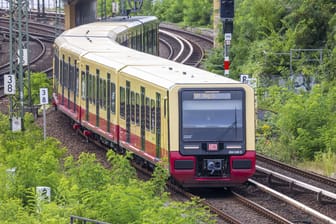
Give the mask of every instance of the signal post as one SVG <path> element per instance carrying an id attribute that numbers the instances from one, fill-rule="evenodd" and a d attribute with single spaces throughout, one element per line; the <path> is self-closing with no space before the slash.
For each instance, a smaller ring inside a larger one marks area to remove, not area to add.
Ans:
<path id="1" fill-rule="evenodd" d="M 229 58 L 230 48 L 233 30 L 233 26 L 234 8 L 234 0 L 220 0 L 220 17 L 222 21 L 223 25 L 224 43 L 224 64 L 223 62 L 224 70 L 224 75 L 227 76 L 229 75 L 230 60 Z"/>

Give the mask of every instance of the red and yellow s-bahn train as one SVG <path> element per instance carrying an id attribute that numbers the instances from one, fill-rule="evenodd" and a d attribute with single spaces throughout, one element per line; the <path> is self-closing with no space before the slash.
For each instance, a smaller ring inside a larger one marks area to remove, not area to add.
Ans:
<path id="1" fill-rule="evenodd" d="M 55 40 L 54 67 L 54 87 L 53 100 L 58 109 L 71 118 L 74 123 L 73 127 L 80 130 L 89 137 L 109 147 L 130 151 L 137 157 L 151 164 L 167 159 L 171 177 L 184 187 L 214 187 L 231 186 L 243 183 L 255 173 L 255 125 L 254 92 L 249 86 L 228 78 L 199 69 L 174 62 L 156 56 L 158 52 L 158 20 L 154 17 L 135 17 L 130 19 L 114 19 L 108 22 L 99 22 L 83 25 L 64 32 Z"/>

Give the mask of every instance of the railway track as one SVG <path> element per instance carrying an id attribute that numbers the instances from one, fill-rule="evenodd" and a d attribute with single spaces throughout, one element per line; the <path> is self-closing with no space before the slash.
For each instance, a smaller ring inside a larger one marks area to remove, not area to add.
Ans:
<path id="1" fill-rule="evenodd" d="M 299 209 L 299 210 L 304 211 L 307 217 L 316 219 L 323 223 L 336 223 L 336 197 L 336 180 L 311 172 L 302 170 L 268 158 L 258 154 L 257 159 L 257 173 L 250 179 L 254 186 L 256 182 L 263 185 L 259 187 L 260 189 L 288 204 Z"/>
<path id="2" fill-rule="evenodd" d="M 273 195 L 261 193 L 261 187 L 257 188 L 258 183 L 252 180 L 250 185 L 244 189 L 235 189 L 231 192 L 227 190 L 225 194 L 222 188 L 220 194 L 216 193 L 215 196 L 201 196 L 204 200 L 204 205 L 209 206 L 212 212 L 216 213 L 222 220 L 223 222 L 230 223 L 246 223 L 250 222 L 267 223 L 292 223 L 280 216 L 286 216 L 287 215 L 280 212 L 280 215 L 270 211 L 270 209 L 266 209 L 262 207 L 272 208 L 274 210 L 279 210 L 279 208 L 273 208 L 271 204 L 284 204 L 287 208 L 289 203 L 280 200 Z M 309 193 L 298 191 L 297 187 L 295 184 L 296 191 L 292 191 L 294 185 L 290 183 L 285 184 L 283 179 L 281 183 L 278 182 L 281 178 L 273 173 L 266 172 L 262 173 L 263 170 L 271 164 L 276 163 L 276 161 L 270 162 L 270 160 L 258 156 L 258 166 L 263 162 L 262 167 L 258 168 L 256 177 L 259 179 L 266 179 L 268 185 L 276 185 L 280 188 L 285 187 L 290 190 L 280 190 L 282 194 L 290 195 L 295 194 L 306 195 Z M 290 168 L 286 168 L 288 173 L 284 175 L 289 176 L 289 173 L 295 173 L 294 179 L 298 179 L 298 176 L 306 176 L 305 184 L 313 180 L 318 183 L 326 183 L 331 189 L 335 190 L 336 185 L 334 180 L 322 177 L 321 175 L 302 173 L 301 170 Z M 331 221 L 327 219 L 323 221 L 320 217 L 311 217 L 294 206 L 290 212 L 291 213 L 300 213 L 298 216 L 289 218 L 294 222 L 301 223 L 305 222 L 318 223 L 334 223 L 333 220 L 336 217 L 331 217 Z M 255 197 L 257 190 L 259 195 L 255 203 L 252 203 L 247 206 L 240 204 L 239 200 L 246 200 L 248 194 L 252 193 L 250 197 Z M 167 49 L 174 49 L 169 53 L 169 57 L 178 59 L 177 55 L 182 55 L 176 46 L 168 45 Z M 333 204 L 333 199 L 328 201 L 322 200 L 314 200 L 320 203 L 326 203 L 331 205 L 326 209 L 332 212 L 336 210 Z M 190 37 L 183 36 L 179 34 L 174 36 L 181 41 L 181 39 L 190 39 Z M 317 199 L 325 199 L 326 195 L 322 193 L 316 194 Z M 188 192 L 184 193 L 190 197 L 199 196 L 199 195 Z M 237 218 L 246 216 L 247 211 L 248 212 L 248 216 L 247 220 L 240 220 Z M 189 48 L 193 49 L 196 47 L 190 45 L 186 42 L 180 46 L 189 45 Z M 43 38 L 43 34 L 39 34 L 39 30 L 35 35 Z M 320 204 L 315 204 L 314 207 L 324 207 Z M 228 210 L 232 210 L 230 214 L 223 214 L 228 212 Z M 190 50 L 186 55 L 190 58 Z M 236 202 L 238 206 L 231 206 Z M 263 210 L 263 212 L 253 211 L 255 210 Z M 1 80 L 0 82 L 0 95 L 1 93 Z M 186 47 L 182 47 L 184 52 L 187 47 Z M 238 196 L 237 192 L 244 196 Z M 244 208 L 238 212 L 238 208 Z M 234 214 L 238 215 L 240 217 L 234 217 Z M 266 199 L 271 202 L 265 203 Z M 255 207 L 250 211 L 250 207 Z M 308 197 L 312 198 L 311 193 Z M 167 42 L 167 39 L 161 43 Z M 213 199 L 218 196 L 222 196 L 221 197 Z M 320 188 L 322 192 L 324 188 Z M 238 207 L 235 209 L 232 207 Z"/>
<path id="3" fill-rule="evenodd" d="M 205 57 L 205 52 L 213 47 L 213 40 L 210 38 L 205 36 L 182 30 L 174 28 L 168 26 L 163 24 L 164 25 L 160 25 L 160 41 L 167 50 L 163 50 L 164 54 L 160 56 L 166 57 L 171 60 L 178 62 L 196 67 L 200 67 L 202 61 Z"/>
<path id="4" fill-rule="evenodd" d="M 27 70 L 29 66 L 29 70 L 32 72 L 42 72 L 46 73 L 50 78 L 52 74 L 52 59 L 53 53 L 52 46 L 56 35 L 55 30 L 55 25 L 52 21 L 47 24 L 43 24 L 33 21 L 29 21 L 29 40 L 29 65 L 24 67 L 24 70 Z M 0 44 L 1 48 L 0 71 L 0 96 L 3 96 L 3 85 L 4 81 L 3 77 L 5 74 L 9 74 L 10 67 L 9 58 L 9 23 L 7 17 L 0 17 L 0 29 L 1 35 Z"/>

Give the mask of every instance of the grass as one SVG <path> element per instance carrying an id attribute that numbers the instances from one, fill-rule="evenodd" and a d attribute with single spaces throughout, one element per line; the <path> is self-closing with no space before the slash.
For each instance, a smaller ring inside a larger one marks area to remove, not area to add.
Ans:
<path id="1" fill-rule="evenodd" d="M 326 152 L 324 152 L 318 153 L 313 161 L 306 161 L 299 164 L 298 167 L 303 169 L 312 171 L 326 176 L 336 178 L 336 153 L 335 153 L 330 150 Z"/>

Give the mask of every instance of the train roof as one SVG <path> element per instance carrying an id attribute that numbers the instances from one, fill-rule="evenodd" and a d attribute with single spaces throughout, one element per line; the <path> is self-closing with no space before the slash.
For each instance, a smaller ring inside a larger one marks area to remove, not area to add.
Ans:
<path id="1" fill-rule="evenodd" d="M 80 26 L 66 31 L 57 38 L 55 43 L 61 48 L 76 53 L 84 60 L 94 61 L 106 67 L 111 67 L 111 70 L 121 70 L 138 79 L 154 83 L 168 89 L 175 85 L 182 84 L 198 84 L 213 83 L 217 84 L 224 83 L 231 84 L 240 82 L 193 67 L 170 61 L 166 59 L 136 51 L 120 45 L 115 40 L 118 34 L 128 29 L 138 25 L 139 21 L 152 21 L 156 17 L 143 17 L 129 21 L 121 21 L 97 22 Z"/>

